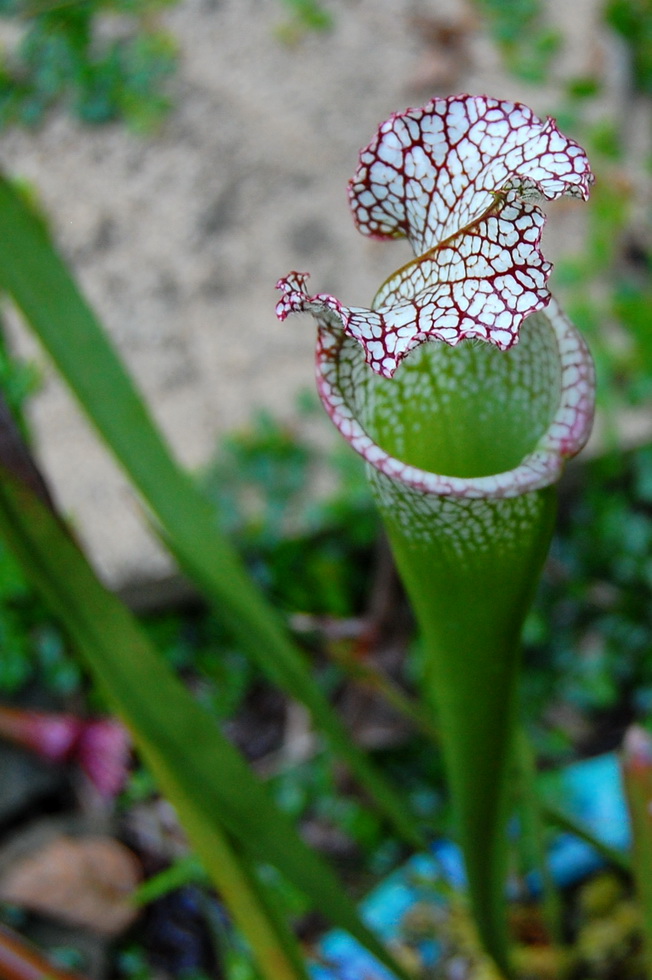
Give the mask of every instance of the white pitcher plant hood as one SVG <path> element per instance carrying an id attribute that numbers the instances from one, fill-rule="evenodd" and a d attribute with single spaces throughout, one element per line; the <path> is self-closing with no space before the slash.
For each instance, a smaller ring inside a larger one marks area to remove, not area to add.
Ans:
<path id="1" fill-rule="evenodd" d="M 593 177 L 585 153 L 578 144 L 560 133 L 553 119 L 541 120 L 523 104 L 464 95 L 435 99 L 423 107 L 391 115 L 365 150 L 349 187 L 350 203 L 358 230 L 375 238 L 407 238 L 417 256 L 383 283 L 370 309 L 346 306 L 331 294 L 308 295 L 305 273 L 293 272 L 277 284 L 284 294 L 276 309 L 280 320 L 292 312 L 311 312 L 318 323 L 317 376 L 319 394 L 332 420 L 355 449 L 379 472 L 425 494 L 471 497 L 511 497 L 553 483 L 558 477 L 564 460 L 577 453 L 587 440 L 592 421 L 594 377 L 591 359 L 583 340 L 546 289 L 552 265 L 541 255 L 540 242 L 545 217 L 538 203 L 565 195 L 586 200 Z M 505 468 L 479 463 L 480 472 L 458 473 L 417 465 L 401 452 L 400 436 L 391 448 L 369 428 L 383 429 L 382 423 L 369 421 L 368 397 L 387 402 L 379 414 L 387 414 L 398 397 L 410 400 L 416 374 L 435 372 L 430 389 L 435 411 L 441 411 L 453 387 L 464 399 L 478 380 L 478 358 L 470 341 L 481 341 L 511 355 L 504 362 L 489 357 L 488 380 L 497 371 L 506 387 L 503 396 L 495 379 L 489 395 L 503 401 L 504 413 L 517 410 L 525 395 L 536 405 L 523 455 Z M 423 351 L 403 359 L 421 345 L 441 346 L 469 348 L 454 360 L 440 353 L 426 370 Z M 515 345 L 528 348 L 516 356 Z"/>

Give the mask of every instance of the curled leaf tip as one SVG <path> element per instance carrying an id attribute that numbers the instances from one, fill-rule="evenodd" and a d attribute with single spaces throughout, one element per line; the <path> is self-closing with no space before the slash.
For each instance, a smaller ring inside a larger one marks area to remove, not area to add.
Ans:
<path id="1" fill-rule="evenodd" d="M 285 293 L 276 310 L 282 320 L 291 312 L 310 312 L 324 329 L 343 332 L 363 345 L 366 361 L 377 374 L 391 378 L 403 357 L 423 342 L 434 340 L 453 346 L 464 339 L 481 339 L 505 350 L 517 343 L 520 326 L 527 317 L 547 306 L 550 296 L 546 285 L 552 268 L 539 249 L 545 216 L 536 203 L 566 195 L 586 199 L 593 178 L 586 155 L 578 144 L 561 134 L 552 118 L 543 121 L 524 105 L 490 98 L 464 95 L 430 101 L 426 106 L 391 115 L 361 154 L 359 165 L 349 185 L 350 206 L 359 231 L 375 238 L 408 238 L 417 257 L 388 279 L 377 294 L 372 309 L 346 306 L 329 294 L 308 295 L 305 274 L 293 273 L 277 285 Z"/>
<path id="2" fill-rule="evenodd" d="M 418 256 L 466 227 L 494 205 L 495 195 L 511 188 L 521 192 L 522 196 L 553 199 L 565 194 L 587 198 L 592 176 L 586 155 L 580 146 L 560 133 L 552 117 L 543 122 L 525 105 L 481 96 L 463 95 L 434 99 L 423 107 L 393 114 L 381 127 L 369 145 L 361 151 L 359 166 L 348 188 L 355 221 L 361 233 L 378 237 L 407 237 Z"/>

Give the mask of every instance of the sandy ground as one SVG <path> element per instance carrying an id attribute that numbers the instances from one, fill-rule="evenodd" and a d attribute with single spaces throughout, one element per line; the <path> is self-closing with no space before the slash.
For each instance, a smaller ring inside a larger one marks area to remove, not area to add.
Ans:
<path id="1" fill-rule="evenodd" d="M 258 406 L 290 418 L 298 391 L 312 385 L 313 325 L 306 317 L 279 324 L 274 317 L 275 280 L 292 268 L 311 270 L 316 291 L 331 291 L 352 303 L 367 304 L 381 280 L 407 257 L 404 245 L 371 243 L 353 229 L 344 188 L 355 167 L 358 150 L 392 111 L 423 102 L 434 95 L 465 91 L 517 99 L 544 114 L 558 106 L 563 78 L 599 72 L 605 82 L 604 112 L 619 112 L 623 95 L 617 45 L 597 28 L 599 0 L 555 0 L 547 5 L 549 20 L 560 27 L 567 41 L 550 86 L 534 89 L 503 73 L 498 54 L 465 5 L 457 0 L 330 0 L 335 26 L 328 34 L 311 34 L 290 48 L 279 40 L 278 29 L 288 15 L 280 0 L 182 0 L 165 18 L 180 47 L 180 68 L 171 86 L 175 109 L 156 138 L 139 139 L 118 126 L 92 130 L 57 115 L 39 133 L 10 132 L 0 142 L 0 162 L 10 172 L 36 184 L 61 247 L 128 364 L 180 460 L 194 468 L 210 459 L 220 434 L 246 422 Z M 146 530 L 138 502 L 26 332 L 12 316 L 10 337 L 19 351 L 44 363 L 44 384 L 31 409 L 40 459 L 63 509 L 72 517 L 103 578 L 114 586 L 157 579 L 168 573 L 170 563 Z M 579 213 L 572 204 L 556 205 L 547 244 L 549 256 L 581 245 Z M 437 33 L 443 24 L 455 28 L 456 44 L 441 44 Z"/>

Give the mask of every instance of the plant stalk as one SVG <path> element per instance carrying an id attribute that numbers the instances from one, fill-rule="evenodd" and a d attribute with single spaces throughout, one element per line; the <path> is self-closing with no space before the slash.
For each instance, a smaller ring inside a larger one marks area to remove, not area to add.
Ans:
<path id="1" fill-rule="evenodd" d="M 551 538 L 555 509 L 555 491 L 549 488 L 520 498 L 498 501 L 465 501 L 460 509 L 456 543 L 440 535 L 415 540 L 395 516 L 397 510 L 381 506 L 397 565 L 413 605 L 426 647 L 426 698 L 435 708 L 459 838 L 465 860 L 470 901 L 482 943 L 505 975 L 510 977 L 505 896 L 505 882 L 508 852 L 505 830 L 509 803 L 509 777 L 512 770 L 518 670 L 520 663 L 520 631 Z M 482 512 L 487 536 L 473 537 L 464 532 Z M 520 528 L 516 535 L 509 528 Z"/>

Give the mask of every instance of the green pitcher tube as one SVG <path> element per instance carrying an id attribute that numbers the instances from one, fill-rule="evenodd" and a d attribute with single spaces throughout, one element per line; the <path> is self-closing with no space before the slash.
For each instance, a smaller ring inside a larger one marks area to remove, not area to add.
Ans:
<path id="1" fill-rule="evenodd" d="M 555 512 L 555 489 L 548 487 L 513 496 L 477 497 L 426 494 L 389 478 L 368 465 L 369 478 L 387 530 L 394 556 L 419 624 L 425 655 L 425 697 L 435 709 L 460 845 L 465 856 L 471 901 L 480 933 L 499 961 L 506 962 L 504 926 L 505 828 L 511 734 L 513 730 L 521 630 L 551 538 Z M 504 354 L 484 344 L 454 348 L 426 344 L 404 362 L 390 383 L 379 378 L 357 388 L 358 415 L 392 455 L 452 476 L 488 475 L 492 461 L 506 467 L 519 463 L 547 431 L 559 402 L 560 388 L 552 327 L 540 313 L 524 325 L 519 346 Z M 459 371 L 476 382 L 462 386 L 446 383 Z"/>

